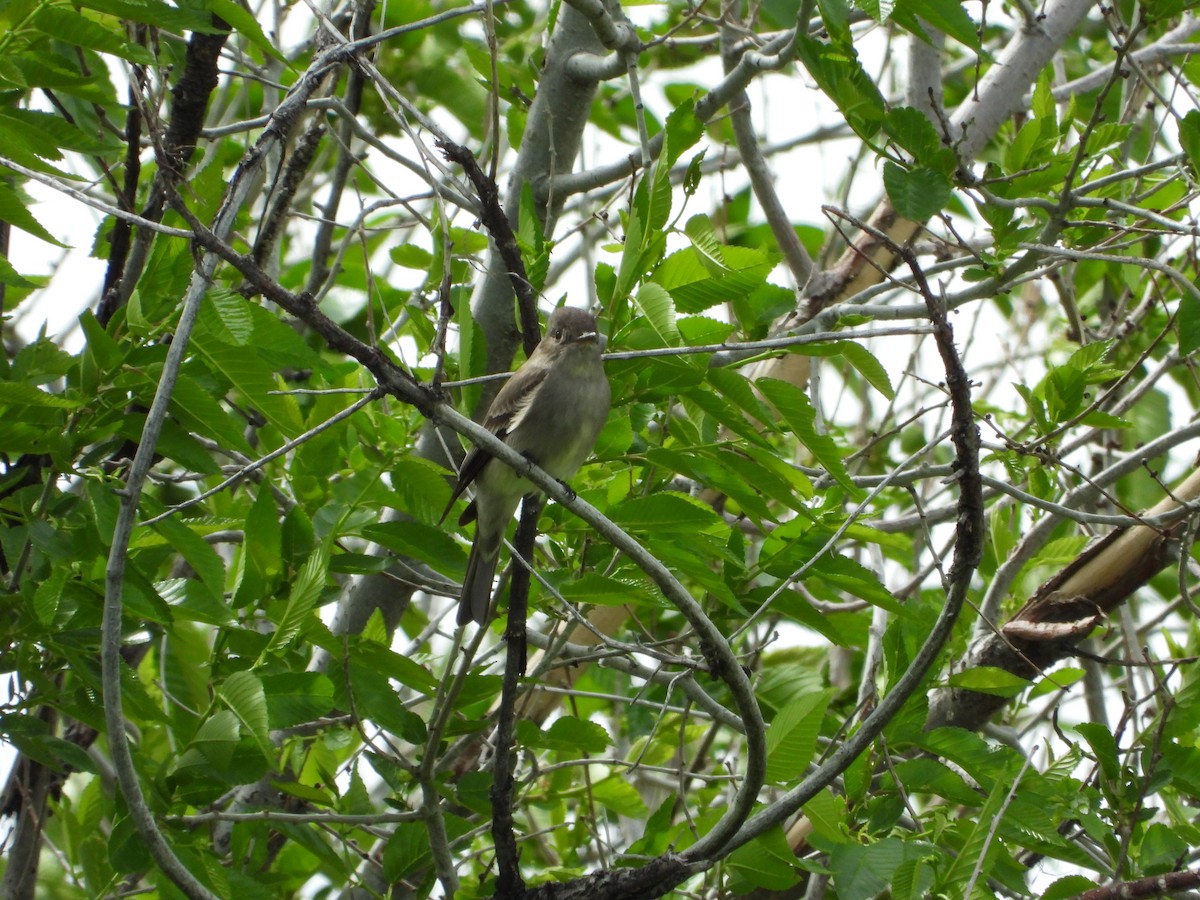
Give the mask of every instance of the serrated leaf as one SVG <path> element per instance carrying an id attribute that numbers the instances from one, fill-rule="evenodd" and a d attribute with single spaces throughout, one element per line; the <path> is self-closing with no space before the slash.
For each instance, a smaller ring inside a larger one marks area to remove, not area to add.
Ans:
<path id="1" fill-rule="evenodd" d="M 609 515 L 612 520 L 627 530 L 639 532 L 674 533 L 693 533 L 721 523 L 719 516 L 707 505 L 686 495 L 672 492 L 659 492 L 648 496 L 631 498 L 610 508 Z"/>
<path id="2" fill-rule="evenodd" d="M 592 798 L 606 808 L 620 815 L 642 820 L 648 815 L 649 811 L 637 790 L 630 782 L 621 777 L 612 776 L 593 784 L 591 793 Z"/>
<path id="3" fill-rule="evenodd" d="M 834 795 L 830 788 L 825 788 L 801 807 L 812 824 L 815 833 L 824 840 L 836 843 L 844 843 L 848 840 L 845 831 L 847 826 L 846 805 L 845 799 Z"/>
<path id="4" fill-rule="evenodd" d="M 426 736 L 426 726 L 420 716 L 408 709 L 386 678 L 380 678 L 379 673 L 364 660 L 354 654 L 349 663 L 350 678 L 355 703 L 360 715 L 373 721 L 382 728 L 412 743 L 422 743 Z"/>
<path id="5" fill-rule="evenodd" d="M 677 346 L 681 343 L 676 321 L 676 312 L 671 295 L 659 285 L 649 281 L 640 287 L 635 298 L 635 303 L 655 331 L 664 347 Z"/>
<path id="6" fill-rule="evenodd" d="M 1109 728 L 1099 723 L 1088 722 L 1076 725 L 1074 730 L 1086 740 L 1107 779 L 1116 781 L 1120 776 L 1119 750 L 1114 736 Z"/>
<path id="7" fill-rule="evenodd" d="M 310 555 L 295 577 L 283 612 L 267 645 L 260 656 L 260 660 L 271 654 L 284 648 L 292 642 L 306 624 L 314 609 L 324 587 L 328 571 L 328 551 L 323 547 L 318 547 Z"/>
<path id="8" fill-rule="evenodd" d="M 1055 693 L 1081 680 L 1085 673 L 1083 669 L 1076 667 L 1061 667 L 1040 679 L 1034 686 L 1030 692 L 1028 699 L 1032 700 L 1045 695 Z"/>
<path id="9" fill-rule="evenodd" d="M 565 715 L 555 720 L 548 729 L 542 730 L 534 723 L 528 720 L 523 720 L 518 723 L 516 733 L 519 744 L 524 747 L 548 749 L 579 755 L 602 753 L 612 745 L 611 737 L 602 727 L 594 723 L 581 720 L 573 716 Z"/>
<path id="10" fill-rule="evenodd" d="M 211 11 L 233 27 L 236 31 L 247 39 L 267 56 L 287 65 L 287 61 L 268 39 L 257 20 L 250 11 L 233 0 L 208 0 Z"/>
<path id="11" fill-rule="evenodd" d="M 886 106 L 884 99 L 875 82 L 865 71 L 852 49 L 836 48 L 804 35 L 798 35 L 796 41 L 797 55 L 804 64 L 820 89 L 834 102 L 845 118 L 847 123 L 860 137 L 869 140 L 877 133 L 883 122 Z"/>
<path id="12" fill-rule="evenodd" d="M 16 288 L 32 288 L 36 286 L 35 283 L 22 276 L 10 263 L 4 254 L 0 254 L 0 284 L 7 285 Z"/>
<path id="13" fill-rule="evenodd" d="M 772 720 L 767 733 L 767 780 L 775 784 L 793 782 L 799 779 L 812 759 L 825 710 L 830 698 L 829 693 L 823 691 L 796 699 L 780 709 Z"/>
<path id="14" fill-rule="evenodd" d="M 603 606 L 620 606 L 631 602 L 636 603 L 654 594 L 654 590 L 644 582 L 634 581 L 626 581 L 592 572 L 588 572 L 577 578 L 573 578 L 554 585 L 565 599 L 576 605 L 587 604 Z"/>
<path id="15" fill-rule="evenodd" d="M 714 232 L 711 221 L 707 215 L 699 214 L 690 217 L 684 227 L 684 232 L 688 237 L 697 256 L 708 273 L 719 276 L 729 271 L 724 261 L 721 245 Z"/>
<path id="16" fill-rule="evenodd" d="M 114 55 L 140 65 L 153 65 L 155 61 L 154 55 L 145 47 L 129 42 L 121 32 L 110 30 L 98 22 L 83 16 L 80 12 L 59 6 L 43 6 L 33 18 L 38 28 L 62 41 L 102 53 Z"/>
<path id="17" fill-rule="evenodd" d="M 705 126 L 694 113 L 694 100 L 690 98 L 676 106 L 668 116 L 665 125 L 665 137 L 664 152 L 660 159 L 659 165 L 668 170 L 675 165 L 682 153 L 696 144 L 703 135 Z M 694 159 L 693 165 L 698 165 Z M 702 158 L 703 153 L 697 155 Z"/>
<path id="18" fill-rule="evenodd" d="M 256 674 L 250 671 L 239 671 L 229 676 L 219 689 L 218 694 L 236 716 L 243 726 L 254 738 L 267 760 L 272 762 L 274 755 L 273 749 L 269 736 L 269 724 L 266 698 L 262 683 Z"/>
<path id="19" fill-rule="evenodd" d="M 0 405 L 19 407 L 34 407 L 60 409 L 75 409 L 82 405 L 79 400 L 64 394 L 47 392 L 27 383 L 10 381 L 0 381 Z"/>
<path id="20" fill-rule="evenodd" d="M 833 882 L 840 900 L 869 900 L 885 892 L 893 873 L 905 859 L 905 844 L 896 838 L 886 838 L 875 843 L 864 845 L 853 842 L 839 845 L 833 848 L 829 855 L 829 867 L 833 872 Z"/>
<path id="21" fill-rule="evenodd" d="M 884 119 L 884 128 L 890 138 L 914 160 L 918 162 L 925 162 L 941 148 L 941 140 L 933 125 L 924 113 L 910 107 L 896 107 L 889 110 Z"/>
<path id="22" fill-rule="evenodd" d="M 978 666 L 951 675 L 949 681 L 952 686 L 972 691 L 1006 697 L 1014 697 L 1030 685 L 1029 681 L 1006 670 L 987 666 Z"/>
<path id="23" fill-rule="evenodd" d="M 842 355 L 859 373 L 867 382 L 889 400 L 895 399 L 895 392 L 887 372 L 877 358 L 855 341 L 834 341 L 827 344 L 816 344 L 802 345 L 795 348 L 795 352 L 804 355 L 831 356 Z"/>
<path id="24" fill-rule="evenodd" d="M 462 570 L 466 563 L 466 555 L 461 546 L 444 529 L 414 521 L 392 521 L 367 526 L 361 530 L 363 536 L 401 555 L 412 557 L 428 564 L 438 571 L 451 572 Z"/>
<path id="25" fill-rule="evenodd" d="M 694 195 L 698 187 L 702 174 L 702 164 L 706 154 L 707 150 L 702 150 L 694 155 L 689 164 L 682 180 L 682 188 L 686 196 L 690 196 Z"/>
<path id="26" fill-rule="evenodd" d="M 219 598 L 223 596 L 225 585 L 225 563 L 213 547 L 198 533 L 190 527 L 192 523 L 183 521 L 173 516 L 156 523 L 152 527 L 160 536 L 184 558 L 213 597 Z"/>
<path id="27" fill-rule="evenodd" d="M 755 887 L 767 892 L 786 891 L 797 883 L 794 849 L 790 848 L 782 826 L 775 826 L 754 840 L 740 847 L 731 854 L 726 862 L 733 880 L 731 886 L 738 895 L 750 894 Z"/>
<path id="28" fill-rule="evenodd" d="M 902 0 L 900 6 L 905 12 L 921 19 L 969 48 L 977 51 L 980 47 L 980 40 L 977 26 L 967 14 L 960 0 Z"/>
<path id="29" fill-rule="evenodd" d="M 450 494 L 450 488 L 445 479 L 446 470 L 431 461 L 415 456 L 405 456 L 395 462 L 390 472 L 393 488 L 402 499 L 402 504 L 396 507 L 417 520 L 435 526 Z"/>
<path id="30" fill-rule="evenodd" d="M 419 692 L 430 692 L 437 689 L 439 683 L 428 670 L 414 659 L 397 653 L 382 645 L 367 641 L 357 643 L 353 651 L 354 658 L 372 671 L 377 679 L 381 676 L 397 680 L 402 684 Z"/>
<path id="31" fill-rule="evenodd" d="M 223 342 L 198 330 L 193 337 L 192 345 L 213 370 L 225 379 L 263 414 L 268 421 L 286 435 L 296 435 L 304 429 L 294 396 L 274 394 L 280 387 L 276 371 L 260 353 L 247 352 L 247 347 Z"/>
<path id="32" fill-rule="evenodd" d="M 1178 122 L 1180 144 L 1186 154 L 1194 172 L 1200 174 L 1200 111 L 1190 110 Z"/>
<path id="33" fill-rule="evenodd" d="M 883 179 L 885 187 L 895 209 L 903 217 L 915 222 L 923 222 L 942 210 L 950 201 L 952 192 L 949 180 L 942 173 L 923 166 L 905 168 L 889 160 L 885 162 Z"/>
<path id="34" fill-rule="evenodd" d="M 760 378 L 756 383 L 763 395 L 778 411 L 793 433 L 835 480 L 847 490 L 851 496 L 860 499 L 865 496 L 863 491 L 852 482 L 842 460 L 842 455 L 829 434 L 818 434 L 815 428 L 815 411 L 804 392 L 791 383 L 769 378 Z"/>
<path id="35" fill-rule="evenodd" d="M 33 610 L 38 621 L 45 625 L 51 624 L 56 616 L 66 582 L 70 574 L 69 570 L 63 566 L 51 571 L 50 576 L 38 584 L 33 596 Z"/>
<path id="36" fill-rule="evenodd" d="M 706 262 L 701 253 L 695 246 L 677 251 L 666 257 L 654 271 L 650 280 L 669 291 L 677 309 L 684 313 L 698 313 L 724 303 L 733 302 L 745 297 L 764 285 L 778 258 L 759 249 L 725 245 L 718 245 L 720 266 Z"/>
<path id="37" fill-rule="evenodd" d="M 66 248 L 68 245 L 56 239 L 39 223 L 29 210 L 32 202 L 27 196 L 0 180 L 0 220 L 58 247 Z"/>
<path id="38" fill-rule="evenodd" d="M 180 373 L 171 396 L 171 409 L 173 414 L 179 418 L 186 429 L 216 441 L 223 446 L 252 456 L 255 452 L 249 445 L 238 422 L 196 379 L 185 373 Z"/>
<path id="39" fill-rule="evenodd" d="M 1190 355 L 1200 348 L 1200 300 L 1190 292 L 1185 291 L 1181 298 L 1176 323 L 1178 339 L 1179 351 L 1182 356 Z M 1198 149 L 1200 151 L 1200 135 L 1197 135 Z M 1197 129 L 1200 129 L 1200 121 L 1198 121 Z"/>

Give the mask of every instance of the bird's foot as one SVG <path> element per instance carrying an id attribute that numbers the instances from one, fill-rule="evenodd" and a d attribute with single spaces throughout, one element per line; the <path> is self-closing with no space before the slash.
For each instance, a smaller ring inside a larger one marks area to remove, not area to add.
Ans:
<path id="1" fill-rule="evenodd" d="M 568 502 L 574 501 L 578 496 L 570 484 L 563 480 L 559 479 L 558 482 L 565 493 Z"/>

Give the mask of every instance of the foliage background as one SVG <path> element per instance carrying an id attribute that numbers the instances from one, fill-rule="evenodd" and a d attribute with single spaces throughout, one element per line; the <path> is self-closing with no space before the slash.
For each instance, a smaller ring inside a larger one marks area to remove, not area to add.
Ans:
<path id="1" fill-rule="evenodd" d="M 13 0 L 0 6 L 0 286 L 8 326 L 0 392 L 0 542 L 8 687 L 0 727 L 16 758 L 4 792 L 3 897 L 219 896 L 553 896 L 1110 896 L 1197 886 L 1197 699 L 1192 502 L 1200 311 L 1193 210 L 1200 145 L 1194 17 L 1180 1 L 964 5 L 945 0 L 626 4 L 604 0 L 244 6 L 232 0 Z M 469 379 L 515 366 L 537 329 L 518 330 L 513 280 L 546 311 L 563 298 L 596 308 L 608 337 L 614 410 L 572 498 L 552 481 L 534 559 L 529 674 L 515 700 L 515 791 L 492 789 L 500 692 L 519 689 L 498 626 L 455 632 L 451 612 L 467 537 L 439 524 L 449 461 L 495 383 Z M 29 194 L 35 183 L 76 214 L 101 214 L 91 249 L 105 275 L 82 284 L 68 265 L 39 273 L 31 245 L 62 246 Z M 446 159 L 447 140 L 474 153 L 516 235 L 508 244 L 479 184 Z M 86 302 L 76 331 L 37 333 L 47 303 Z"/>

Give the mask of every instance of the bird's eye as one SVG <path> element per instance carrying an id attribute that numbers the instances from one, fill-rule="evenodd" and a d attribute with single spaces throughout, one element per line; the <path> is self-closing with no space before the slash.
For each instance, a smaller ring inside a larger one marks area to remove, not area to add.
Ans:
<path id="1" fill-rule="evenodd" d="M 552 332 L 552 337 L 556 340 L 561 340 L 563 336 L 563 332 L 562 329 L 555 329 L 553 333 Z"/>

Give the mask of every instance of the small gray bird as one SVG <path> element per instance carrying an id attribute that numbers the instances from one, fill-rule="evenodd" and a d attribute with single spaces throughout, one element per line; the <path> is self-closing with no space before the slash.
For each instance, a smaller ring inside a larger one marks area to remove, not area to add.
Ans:
<path id="1" fill-rule="evenodd" d="M 550 315 L 545 336 L 529 358 L 495 396 L 483 426 L 561 482 L 572 477 L 590 453 L 607 418 L 611 397 L 601 358 L 602 342 L 594 316 L 579 308 L 561 307 Z M 483 449 L 474 446 L 464 459 L 454 491 L 442 519 L 469 484 L 475 483 L 475 496 L 459 519 L 460 526 L 476 520 L 476 531 L 463 583 L 457 618 L 458 624 L 486 622 L 496 565 L 505 532 L 523 495 L 533 492 L 533 485 L 508 466 L 495 460 Z"/>

